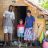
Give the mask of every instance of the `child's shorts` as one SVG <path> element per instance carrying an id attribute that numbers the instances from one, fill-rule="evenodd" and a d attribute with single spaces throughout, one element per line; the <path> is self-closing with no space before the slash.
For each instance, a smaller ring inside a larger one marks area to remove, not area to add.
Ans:
<path id="1" fill-rule="evenodd" d="M 17 33 L 17 36 L 23 38 L 24 37 L 24 33 Z"/>

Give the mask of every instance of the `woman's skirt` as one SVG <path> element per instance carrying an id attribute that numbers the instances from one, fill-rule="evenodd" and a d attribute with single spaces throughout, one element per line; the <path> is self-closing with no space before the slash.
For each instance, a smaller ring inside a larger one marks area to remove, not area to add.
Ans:
<path id="1" fill-rule="evenodd" d="M 26 28 L 25 31 L 24 36 L 24 40 L 28 41 L 32 41 L 33 39 L 33 35 L 32 28 Z"/>

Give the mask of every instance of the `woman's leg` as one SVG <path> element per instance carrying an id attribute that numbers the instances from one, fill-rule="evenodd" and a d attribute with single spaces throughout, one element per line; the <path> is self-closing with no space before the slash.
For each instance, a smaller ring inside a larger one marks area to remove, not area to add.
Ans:
<path id="1" fill-rule="evenodd" d="M 23 33 L 20 34 L 21 38 L 21 43 L 23 43 L 23 37 L 24 37 Z"/>

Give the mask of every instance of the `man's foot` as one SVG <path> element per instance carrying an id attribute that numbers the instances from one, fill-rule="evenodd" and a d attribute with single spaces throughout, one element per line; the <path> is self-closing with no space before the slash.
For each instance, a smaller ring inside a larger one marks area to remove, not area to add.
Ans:
<path id="1" fill-rule="evenodd" d="M 6 42 L 5 41 L 4 46 L 6 46 Z"/>
<path id="2" fill-rule="evenodd" d="M 8 46 L 8 43 L 6 42 L 5 41 L 4 46 Z"/>

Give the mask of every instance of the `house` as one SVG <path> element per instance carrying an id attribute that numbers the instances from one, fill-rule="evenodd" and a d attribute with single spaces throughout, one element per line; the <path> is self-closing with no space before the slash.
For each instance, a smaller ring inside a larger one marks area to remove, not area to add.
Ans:
<path id="1" fill-rule="evenodd" d="M 35 31 L 34 32 L 38 32 L 38 24 L 42 25 L 40 27 L 41 27 L 41 30 L 40 31 L 44 31 L 45 32 L 45 19 L 44 18 L 43 19 L 39 19 L 37 17 L 45 14 L 42 14 L 42 10 L 33 4 L 29 2 L 27 0 L 2 0 L 0 1 L 0 38 L 1 40 L 4 40 L 3 26 L 2 25 L 4 24 L 2 22 L 3 21 L 3 13 L 6 10 L 7 10 L 9 5 L 13 5 L 15 7 L 15 13 L 16 15 L 15 15 L 15 18 L 17 16 L 17 18 L 19 18 L 18 16 L 22 14 L 20 14 L 21 7 L 23 11 L 25 10 L 26 13 L 26 10 L 28 10 L 28 9 L 31 10 L 32 14 L 35 17 L 35 27 L 34 28 Z M 42 30 L 42 26 L 43 26 L 43 30 Z M 23 10 L 23 9 L 25 9 Z M 19 9 L 20 8 L 20 9 Z M 19 10 L 19 11 L 18 11 Z"/>

